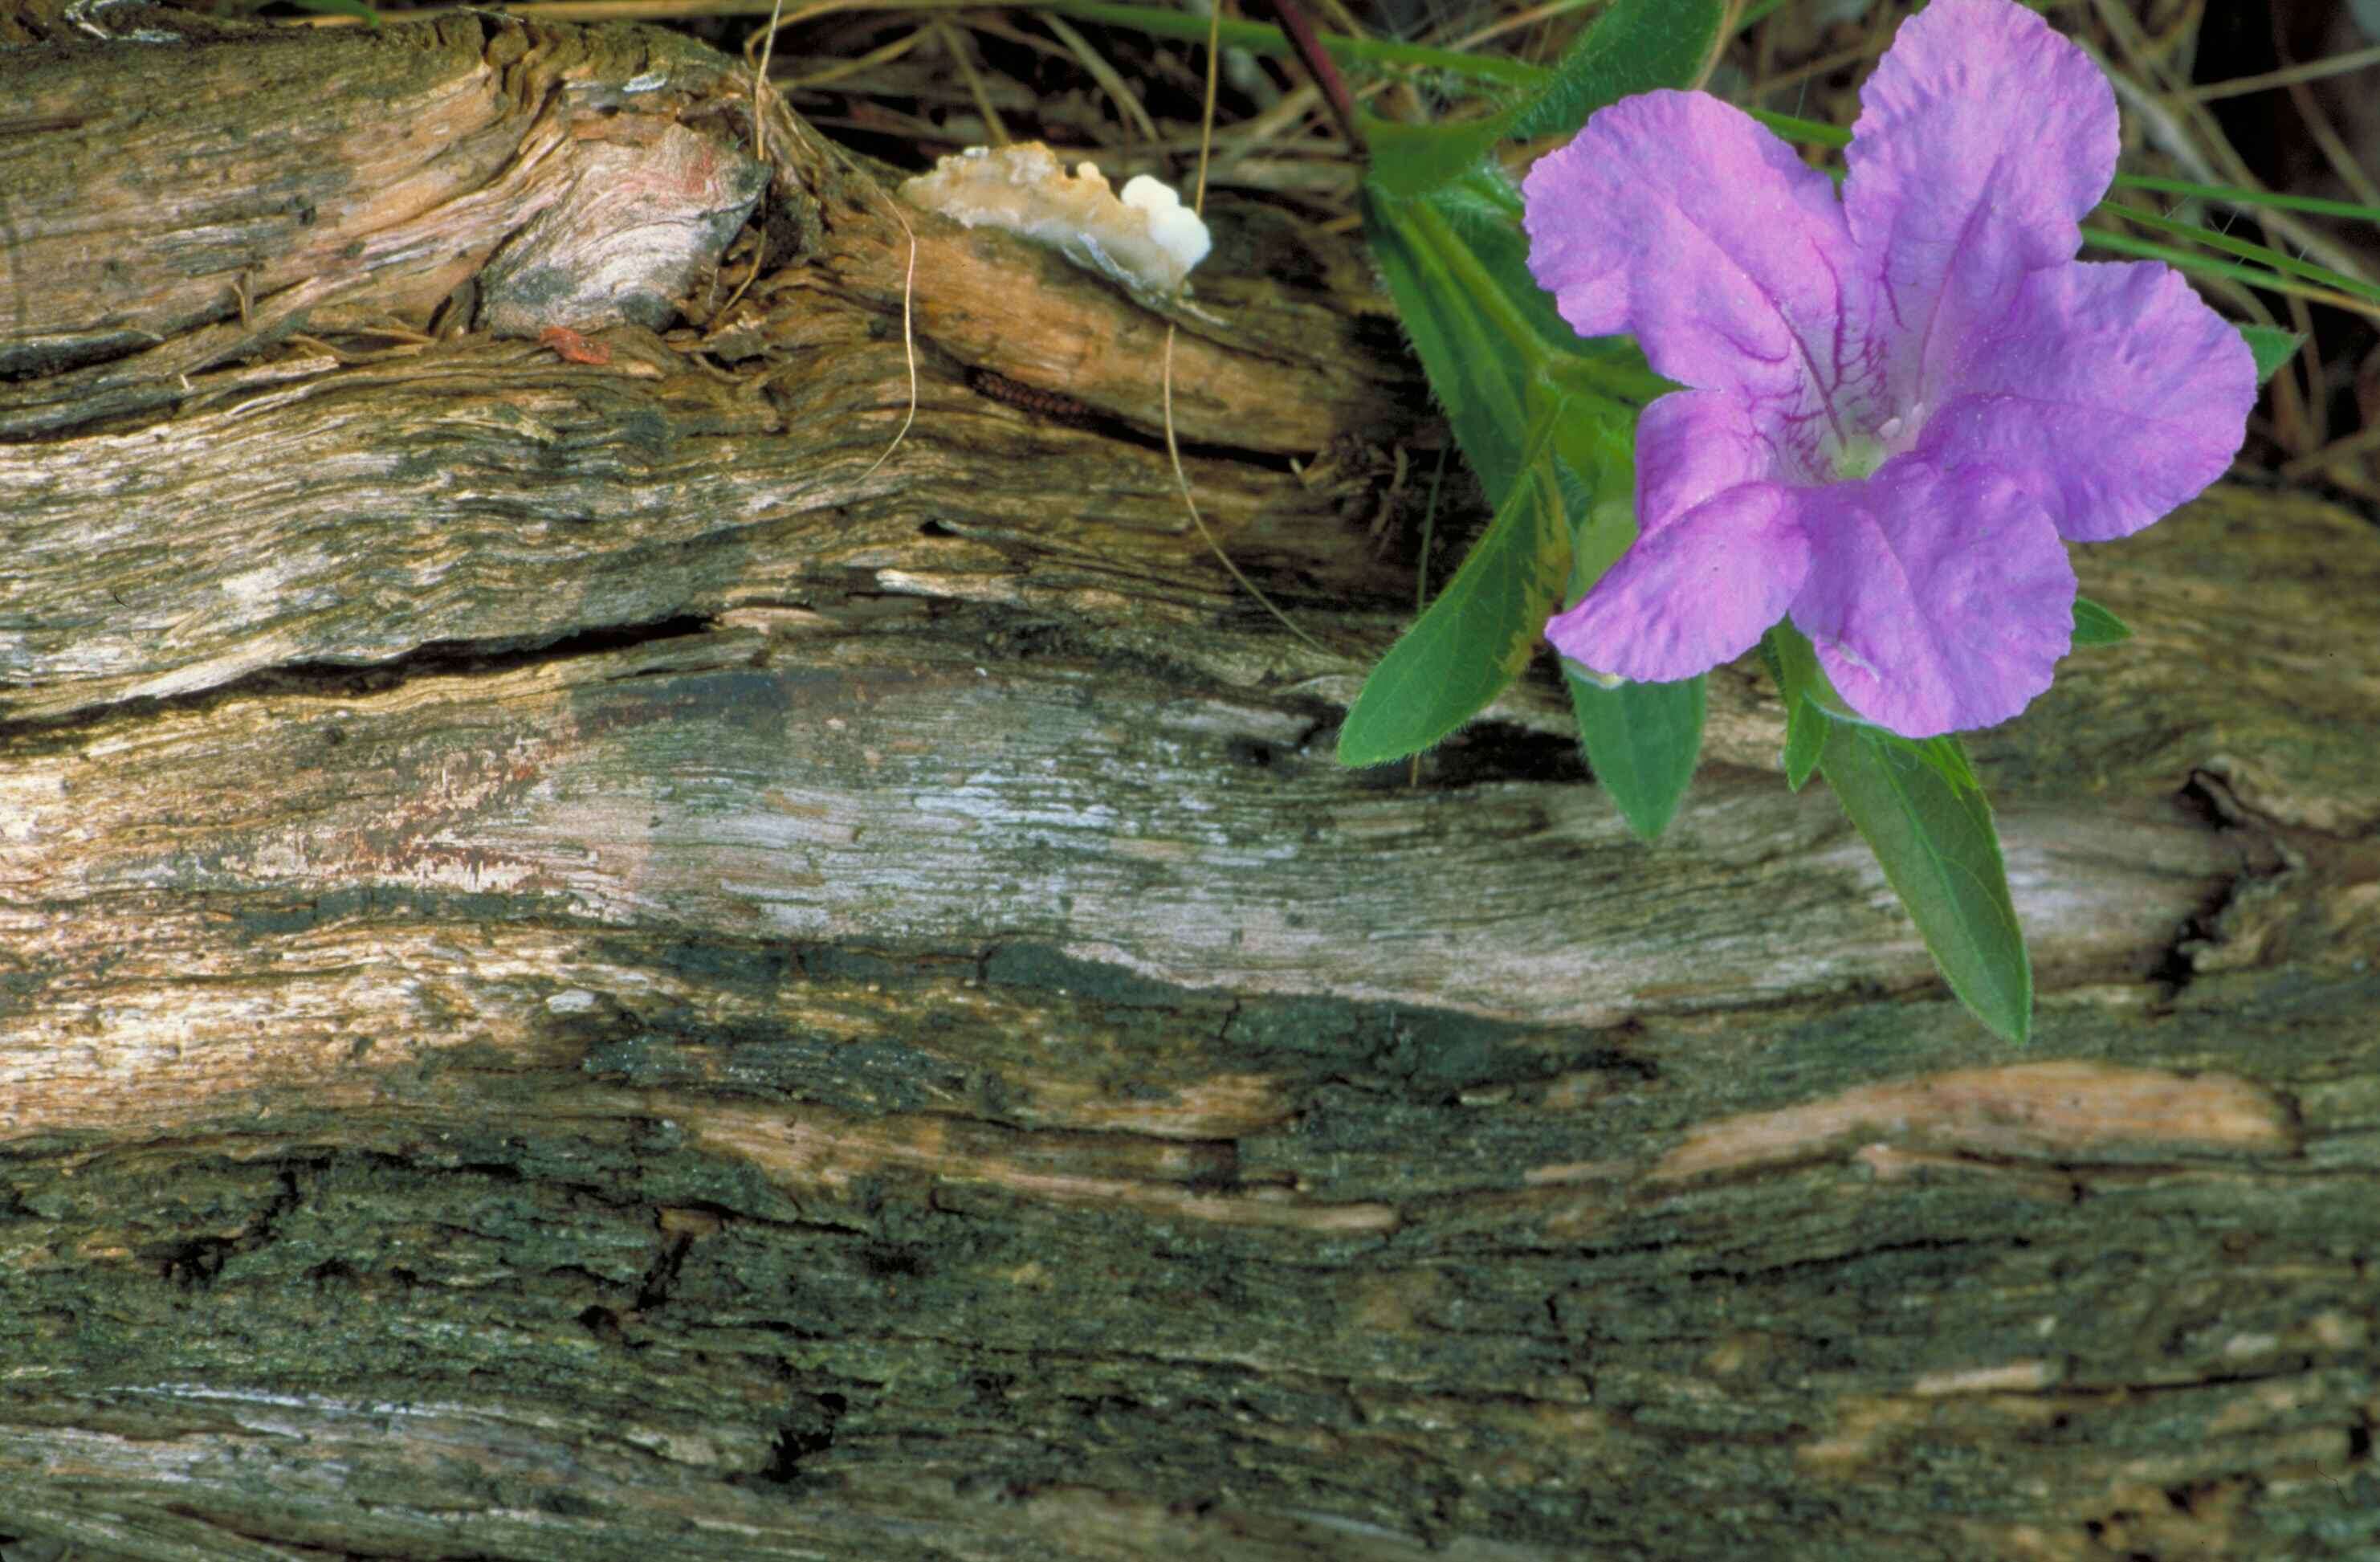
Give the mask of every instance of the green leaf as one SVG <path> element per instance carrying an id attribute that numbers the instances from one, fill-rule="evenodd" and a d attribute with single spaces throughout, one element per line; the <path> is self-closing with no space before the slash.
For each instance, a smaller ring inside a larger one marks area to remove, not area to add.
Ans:
<path id="1" fill-rule="evenodd" d="M 2237 327 L 2247 342 L 2254 358 L 2259 386 L 2269 382 L 2281 367 L 2301 349 L 2305 340 L 2304 336 L 2296 333 L 2267 326 L 2242 324 Z"/>
<path id="2" fill-rule="evenodd" d="M 1870 724 L 1846 724 L 1835 717 L 1838 725 L 1865 725 L 1868 730 L 1906 749 L 1912 758 L 1933 769 L 1950 787 L 1961 794 L 1982 795 L 1981 782 L 1961 745 L 1951 734 L 1919 739 L 1909 739 Z"/>
<path id="3" fill-rule="evenodd" d="M 1520 474 L 1518 445 L 1531 397 L 1556 388 L 1570 395 L 1587 417 L 1633 411 L 1671 387 L 1647 369 L 1633 344 L 1612 338 L 1581 341 L 1526 269 L 1526 240 L 1518 228 L 1519 193 L 1498 170 L 1482 167 L 1424 197 L 1403 198 L 1368 182 L 1363 199 L 1367 240 L 1418 357 L 1493 507 L 1501 506 Z"/>
<path id="4" fill-rule="evenodd" d="M 1821 763 L 1826 780 L 1875 854 L 1955 995 L 1989 1031 L 2022 1044 L 2030 1035 L 2032 980 L 2027 951 L 2010 893 L 1991 812 L 1979 787 L 1951 786 L 1937 758 L 1918 752 L 1920 745 L 1873 726 L 1833 723 Z M 1957 767 L 1972 772 L 1954 738 L 1943 737 L 1926 742 L 1957 751 Z"/>
<path id="5" fill-rule="evenodd" d="M 1782 758 L 1789 787 L 1798 794 L 1822 762 L 1832 720 L 1812 700 L 1796 697 L 1789 702 L 1787 738 Z"/>
<path id="6" fill-rule="evenodd" d="M 1427 194 L 1476 169 L 1508 139 L 1573 135 L 1595 111 L 1631 94 L 1689 83 L 1710 54 L 1723 9 L 1720 0 L 1617 0 L 1581 38 L 1543 85 L 1491 116 L 1440 126 L 1426 126 L 1361 115 L 1360 128 L 1370 153 L 1369 181 L 1388 194 L 1409 197 Z"/>
<path id="7" fill-rule="evenodd" d="M 1795 751 L 1793 723 L 1817 716 L 1830 727 L 1850 727 L 1877 732 L 1908 748 L 1911 756 L 1933 768 L 1946 785 L 1955 790 L 1981 793 L 1980 782 L 1960 745 L 1950 738 L 1911 739 L 1900 738 L 1855 713 L 1832 686 L 1807 639 L 1788 621 L 1781 621 L 1767 632 L 1761 643 L 1764 659 L 1777 679 L 1788 711 L 1788 756 Z M 1824 739 L 1804 736 L 1798 749 L 1803 755 L 1824 744 Z M 1797 790 L 1807 776 L 1806 769 L 1796 781 L 1791 756 L 1787 763 L 1789 783 Z"/>
<path id="8" fill-rule="evenodd" d="M 1339 753 L 1342 763 L 1366 765 L 1406 755 L 1439 740 L 1495 698 L 1533 654 L 1568 573 L 1573 509 L 1586 506 L 1585 481 L 1557 459 L 1557 433 L 1565 448 L 1576 439 L 1570 418 L 1626 424 L 1635 407 L 1594 390 L 1591 372 L 1555 379 L 1540 370 L 1558 357 L 1587 357 L 1527 275 L 1519 234 L 1502 211 L 1512 187 L 1496 171 L 1483 168 L 1432 196 L 1402 200 L 1367 184 L 1364 202 L 1374 251 L 1415 347 L 1497 512 L 1489 528 L 1440 596 L 1374 670 L 1342 726 Z M 1598 356 L 1635 389 L 1661 384 L 1607 348 Z"/>
<path id="9" fill-rule="evenodd" d="M 1787 738 L 1782 759 L 1790 789 L 1799 793 L 1821 761 L 1832 722 L 1822 701 L 1834 695 L 1807 638 L 1781 623 L 1765 635 L 1759 645 L 1764 660 L 1777 683 L 1787 712 Z"/>
<path id="10" fill-rule="evenodd" d="M 1601 417 L 1585 416 L 1564 420 L 1552 430 L 1552 450 L 1566 473 L 1575 476 L 1574 492 L 1568 495 L 1573 533 L 1572 573 L 1563 605 L 1574 605 L 1634 542 L 1638 531 L 1634 507 L 1634 416 L 1620 408 Z"/>
<path id="11" fill-rule="evenodd" d="M 1564 55 L 1548 81 L 1494 116 L 1450 124 L 1406 124 L 1405 120 L 1360 116 L 1365 143 L 1371 149 L 1371 181 L 1390 195 L 1425 195 L 1487 163 L 1500 143 L 1532 136 L 1574 136 L 1592 112 L 1631 95 L 1694 81 L 1718 34 L 1721 0 L 1617 0 Z"/>
<path id="12" fill-rule="evenodd" d="M 1720 0 L 1617 0 L 1557 65 L 1550 83 L 1511 111 L 1504 134 L 1517 138 L 1573 135 L 1597 110 L 1624 97 L 1661 88 L 1685 87 L 1696 77 L 1711 52 L 1725 7 Z"/>
<path id="13" fill-rule="evenodd" d="M 1363 191 L 1366 230 L 1373 253 L 1424 369 L 1493 506 L 1500 507 L 1520 475 L 1520 449 L 1534 329 L 1497 318 L 1493 299 L 1475 289 L 1475 279 L 1459 275 L 1465 265 L 1483 269 L 1487 262 L 1451 251 L 1463 248 L 1451 220 L 1436 199 L 1400 200 L 1368 184 Z"/>
<path id="14" fill-rule="evenodd" d="M 1813 760 L 1871 848 L 1952 991 L 1973 1015 L 1996 1034 L 2022 1043 L 2029 1034 L 2033 989 L 2029 959 L 2010 896 L 1991 812 L 1963 747 L 1949 735 L 1916 741 L 1848 716 L 1805 638 L 1789 624 L 1779 624 L 1764 640 L 1764 653 L 1789 705 L 1788 777 L 1798 757 L 1793 723 L 1807 720 L 1824 727 Z"/>
<path id="15" fill-rule="evenodd" d="M 1614 799 L 1633 832 L 1645 841 L 1655 840 L 1667 829 L 1688 789 L 1698 756 L 1706 707 L 1704 677 L 1666 683 L 1623 682 L 1607 689 L 1565 663 L 1563 671 L 1587 760 L 1597 780 Z"/>
<path id="16" fill-rule="evenodd" d="M 1636 411 L 1670 386 L 1649 370 L 1633 342 L 1578 339 L 1528 272 L 1518 192 L 1498 169 L 1481 165 L 1421 195 L 1402 194 L 1375 179 L 1363 189 L 1367 238 L 1415 350 L 1496 512 L 1493 523 L 1440 596 L 1372 672 L 1341 731 L 1340 760 L 1365 765 L 1404 756 L 1439 740 L 1495 698 L 1533 655 L 1562 587 L 1574 535 L 1589 541 L 1597 574 L 1633 539 L 1633 507 L 1611 496 L 1633 494 L 1630 447 Z M 1638 815 L 1663 818 L 1676 807 L 1645 792 L 1631 798 Z"/>
<path id="17" fill-rule="evenodd" d="M 2095 647 L 2119 643 L 2131 638 L 2132 630 L 2107 608 L 2089 599 L 2077 596 L 2073 609 L 2073 644 L 2078 647 Z"/>
<path id="18" fill-rule="evenodd" d="M 1500 693 L 1535 653 L 1570 567 L 1570 532 L 1552 464 L 1545 456 L 1552 422 L 1565 413 L 1566 403 L 1553 402 L 1541 410 L 1532 435 L 1524 473 L 1451 581 L 1415 625 L 1399 639 L 1367 678 L 1342 728 L 1337 755 L 1345 765 L 1375 764 L 1418 752 L 1445 738 Z"/>
<path id="19" fill-rule="evenodd" d="M 1650 842 L 1665 832 L 1689 787 L 1699 753 L 1705 710 L 1705 679 L 1701 677 L 1667 683 L 1602 683 L 1565 662 L 1563 671 L 1587 763 L 1636 836 Z M 1569 503 L 1572 530 L 1572 573 L 1563 603 L 1573 605 L 1631 544 L 1636 535 L 1633 421 L 1573 419 L 1557 424 L 1553 444 L 1564 472 L 1577 474 L 1581 494 Z"/>
<path id="20" fill-rule="evenodd" d="M 1426 195 L 1483 165 L 1504 136 L 1505 115 L 1445 126 L 1425 125 L 1378 117 L 1359 110 L 1356 118 L 1372 163 L 1367 182 L 1388 194 L 1404 197 Z"/>

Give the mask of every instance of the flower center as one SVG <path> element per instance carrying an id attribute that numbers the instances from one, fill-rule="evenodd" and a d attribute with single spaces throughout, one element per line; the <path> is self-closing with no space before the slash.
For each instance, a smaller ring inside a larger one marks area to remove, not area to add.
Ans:
<path id="1" fill-rule="evenodd" d="M 1846 438 L 1835 453 L 1833 464 L 1836 478 L 1840 481 L 1855 481 L 1869 477 L 1887 459 L 1888 454 L 1884 442 L 1877 436 L 1855 433 Z"/>
<path id="2" fill-rule="evenodd" d="M 1871 431 L 1855 429 L 1847 433 L 1829 453 L 1835 481 L 1860 481 L 1870 476 L 1888 460 L 1912 447 L 1922 423 L 1922 407 L 1905 415 L 1889 416 Z"/>

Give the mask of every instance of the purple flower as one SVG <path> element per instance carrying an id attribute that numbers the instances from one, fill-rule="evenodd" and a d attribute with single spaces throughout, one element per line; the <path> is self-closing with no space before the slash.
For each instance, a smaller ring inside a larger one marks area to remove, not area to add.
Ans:
<path id="1" fill-rule="evenodd" d="M 1684 679 L 1742 653 L 1789 614 L 1857 714 L 1911 738 L 2001 722 L 2045 689 L 2070 644 L 2075 582 L 2060 540 L 2102 541 L 2143 529 L 2220 476 L 2240 445 L 2257 379 L 2247 345 L 2171 269 L 2157 263 L 2077 263 L 2078 221 L 2110 182 L 2118 150 L 2117 109 L 2108 83 L 2081 51 L 2012 0 L 1937 0 L 1905 25 L 1864 87 L 1842 192 L 1744 114 L 1702 92 L 1654 92 L 1602 109 L 1572 143 L 1540 160 L 1524 183 L 1532 271 L 1582 336 L 1634 335 L 1656 371 L 1688 388 L 1653 402 L 1638 426 L 1637 543 L 1574 606 L 1550 620 L 1547 634 L 1562 654 L 1597 670 L 1644 682 Z"/>

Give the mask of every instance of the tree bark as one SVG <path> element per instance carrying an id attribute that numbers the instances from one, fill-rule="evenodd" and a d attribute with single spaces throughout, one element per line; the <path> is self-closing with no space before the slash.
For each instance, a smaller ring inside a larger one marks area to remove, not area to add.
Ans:
<path id="1" fill-rule="evenodd" d="M 2077 568 L 2138 638 L 2075 659 L 2026 716 L 1977 740 L 2043 987 L 2035 1043 L 2012 1052 L 1961 1015 L 1833 801 L 1781 784 L 1779 713 L 1749 665 L 1715 674 L 1706 767 L 1669 838 L 1639 847 L 1585 774 L 1542 670 L 1409 776 L 1336 768 L 1333 724 L 1404 617 L 1439 429 L 1360 262 L 1254 211 L 1230 212 L 1176 345 L 1173 417 L 1207 524 L 1314 641 L 1295 640 L 1227 578 L 1184 515 L 1163 442 L 1162 318 L 1040 250 L 927 216 L 754 92 L 742 67 L 669 34 L 451 15 L 426 25 L 291 35 L 132 6 L 10 17 L 0 100 L 0 1541 L 9 1556 L 2368 1556 L 2380 1546 L 2380 1024 L 2379 543 L 2368 523 L 2301 494 L 2232 485 Z"/>

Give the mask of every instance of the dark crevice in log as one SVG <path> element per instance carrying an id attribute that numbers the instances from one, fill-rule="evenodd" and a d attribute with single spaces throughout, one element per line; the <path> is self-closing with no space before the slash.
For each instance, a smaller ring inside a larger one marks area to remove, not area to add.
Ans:
<path id="1" fill-rule="evenodd" d="M 2220 965 L 2226 945 L 2266 946 L 2288 935 L 2286 928 L 2274 928 L 2274 905 L 2291 879 L 2353 879 L 2366 853 L 2266 817 L 2245 805 L 2222 775 L 2196 769 L 2172 798 L 2179 812 L 2223 842 L 2236 859 L 2236 870 L 2209 884 L 2198 903 L 2180 919 L 2169 941 L 2146 970 L 2146 979 L 2157 986 L 2159 1008 L 2170 1009 L 2200 976 L 2211 952 Z"/>
<path id="2" fill-rule="evenodd" d="M 753 1477 L 760 1483 L 783 1486 L 797 1485 L 803 1479 L 803 1464 L 827 1453 L 834 1446 L 836 1427 L 849 1409 L 849 1401 L 844 1394 L 829 1391 L 813 1395 L 796 1392 L 795 1397 L 808 1403 L 797 1407 L 771 1442 L 769 1464 Z"/>
<path id="3" fill-rule="evenodd" d="M 1422 757 L 1416 790 L 1453 793 L 1491 785 L 1514 784 L 1573 786 L 1591 784 L 1593 779 L 1575 737 L 1538 732 L 1491 720 L 1481 720 L 1464 726 Z M 1408 762 L 1394 762 L 1369 772 L 1402 785 Z"/>
<path id="4" fill-rule="evenodd" d="M 2226 831 L 2242 828 L 2250 822 L 2250 814 L 2222 778 L 2204 770 L 2193 770 L 2175 794 L 2176 804 L 2213 830 Z"/>
<path id="5" fill-rule="evenodd" d="M 2226 881 L 2211 888 L 2198 907 L 2180 921 L 2169 943 L 2145 970 L 2145 979 L 2157 987 L 2160 1005 L 2168 1007 L 2180 998 L 2198 974 L 2197 954 L 2219 936 L 2222 915 L 2232 904 L 2239 890 L 2236 881 Z"/>
<path id="6" fill-rule="evenodd" d="M 424 677 L 495 674 L 635 648 L 710 632 L 714 621 L 700 615 L 676 615 L 643 623 L 577 630 L 556 637 L 431 642 L 385 661 L 358 665 L 302 661 L 261 669 L 211 688 L 176 695 L 143 697 L 84 708 L 55 717 L 0 721 L 0 752 L 29 754 L 56 751 L 87 728 L 110 722 L 134 723 L 165 712 L 206 712 L 237 700 L 277 698 L 347 700 L 386 691 Z"/>

